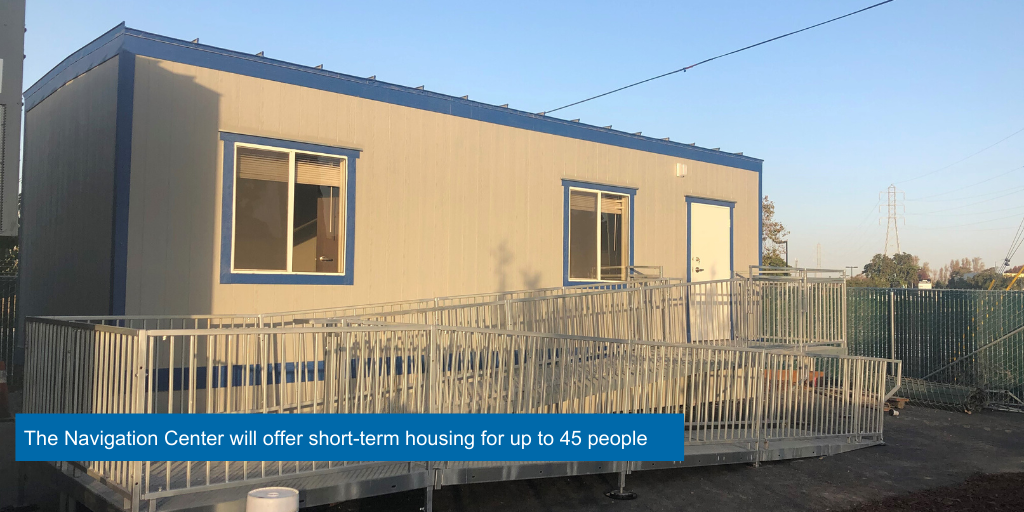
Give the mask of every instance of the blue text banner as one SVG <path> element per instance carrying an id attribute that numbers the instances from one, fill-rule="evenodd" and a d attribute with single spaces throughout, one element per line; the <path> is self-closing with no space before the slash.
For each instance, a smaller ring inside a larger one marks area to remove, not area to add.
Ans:
<path id="1" fill-rule="evenodd" d="M 20 461 L 76 460 L 81 461 L 118 461 L 141 460 L 178 461 L 268 461 L 279 460 L 322 461 L 397 461 L 420 460 L 481 461 L 506 460 L 555 461 L 683 461 L 684 427 L 682 414 L 226 414 L 20 414 L 16 416 L 16 458 Z"/>

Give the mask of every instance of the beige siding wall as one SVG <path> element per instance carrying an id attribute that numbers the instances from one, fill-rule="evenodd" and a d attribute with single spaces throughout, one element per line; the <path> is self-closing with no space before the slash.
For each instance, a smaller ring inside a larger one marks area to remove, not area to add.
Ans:
<path id="1" fill-rule="evenodd" d="M 21 303 L 25 315 L 109 314 L 113 199 L 113 191 L 118 59 L 114 58 L 69 82 L 26 113 L 24 176 L 23 181 L 23 229 Z"/>
<path id="2" fill-rule="evenodd" d="M 686 276 L 686 195 L 735 201 L 735 268 L 739 270 L 758 261 L 758 174 L 748 171 L 523 130 L 139 56 L 137 60 L 133 134 L 127 313 L 213 313 L 274 311 L 536 287 L 562 285 L 563 178 L 636 187 L 635 264 L 664 266 L 669 276 Z M 219 284 L 222 149 L 218 131 L 224 131 L 358 149 L 354 286 L 324 286 Z M 687 178 L 675 178 L 675 163 L 684 161 L 690 170 Z"/>

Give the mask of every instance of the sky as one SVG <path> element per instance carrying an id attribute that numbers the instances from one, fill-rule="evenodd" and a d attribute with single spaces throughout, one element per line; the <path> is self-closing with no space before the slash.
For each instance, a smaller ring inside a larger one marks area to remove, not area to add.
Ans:
<path id="1" fill-rule="evenodd" d="M 1024 1 L 897 0 L 870 11 L 553 114 L 566 118 L 744 154 L 764 159 L 763 190 L 776 205 L 776 216 L 789 230 L 790 265 L 816 266 L 819 243 L 822 268 L 860 267 L 884 248 L 887 230 L 879 194 L 893 183 L 900 191 L 899 247 L 936 268 L 954 258 L 981 256 L 988 265 L 1000 264 L 1024 215 L 1024 131 L 1024 112 Z M 544 111 L 871 5 L 872 0 L 766 2 L 737 0 L 653 2 L 277 2 L 254 0 L 243 2 L 84 2 L 29 0 L 27 11 L 25 89 L 71 53 L 124 20 L 129 27 L 244 52 L 264 52 L 269 57 L 382 80 L 536 112 Z M 1024 250 L 1011 263 L 1024 264 Z"/>

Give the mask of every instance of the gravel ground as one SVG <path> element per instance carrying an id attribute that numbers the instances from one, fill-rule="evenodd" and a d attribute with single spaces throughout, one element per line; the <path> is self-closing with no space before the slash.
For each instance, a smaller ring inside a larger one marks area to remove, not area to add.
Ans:
<path id="1" fill-rule="evenodd" d="M 888 498 L 854 507 L 848 512 L 880 512 L 884 511 L 897 512 L 907 511 L 924 512 L 981 512 L 1024 511 L 1024 473 L 1005 473 L 994 475 L 975 475 L 960 484 L 915 492 L 907 495 Z"/>
<path id="2" fill-rule="evenodd" d="M 434 510 L 459 512 L 540 510 L 558 512 L 601 510 L 630 511 L 665 511 L 688 510 L 713 511 L 800 511 L 953 510 L 1024 510 L 1019 500 L 1024 491 L 1024 414 L 986 412 L 970 415 L 908 406 L 899 417 L 886 417 L 885 433 L 886 445 L 828 457 L 767 463 L 757 468 L 741 465 L 636 472 L 627 478 L 627 487 L 640 495 L 635 501 L 612 501 L 602 494 L 616 486 L 616 474 L 444 487 L 435 493 Z M 418 511 L 423 505 L 422 490 L 343 503 L 319 509 L 334 512 Z M 0 423 L 0 509 L 14 504 L 17 475 L 13 454 L 14 423 Z M 44 511 L 56 509 L 56 496 L 43 482 L 28 482 L 27 499 Z"/>
<path id="3" fill-rule="evenodd" d="M 1024 472 L 1024 414 L 984 412 L 971 415 L 908 406 L 899 417 L 886 416 L 885 433 L 886 445 L 828 457 L 767 463 L 757 468 L 747 465 L 676 469 L 633 473 L 627 479 L 627 486 L 640 496 L 634 501 L 612 501 L 602 494 L 616 485 L 616 474 L 445 487 L 435 493 L 434 510 L 463 512 L 540 510 L 558 512 L 601 510 L 630 511 L 799 511 L 846 510 L 856 506 L 874 506 L 880 500 L 951 485 L 960 485 L 975 475 Z M 419 491 L 342 503 L 330 508 L 330 512 L 418 511 L 423 505 L 423 494 Z M 947 510 L 932 508 L 905 508 L 901 510 Z M 1024 486 L 1017 485 L 1017 490 L 1024 495 Z M 884 510 L 884 506 L 864 511 Z"/>

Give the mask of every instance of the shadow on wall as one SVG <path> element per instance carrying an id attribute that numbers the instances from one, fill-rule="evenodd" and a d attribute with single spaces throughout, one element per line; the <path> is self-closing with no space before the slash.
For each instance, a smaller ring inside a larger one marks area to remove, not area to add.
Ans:
<path id="1" fill-rule="evenodd" d="M 495 261 L 495 267 L 494 274 L 497 279 L 497 292 L 505 292 L 510 290 L 508 282 L 508 274 L 515 258 L 514 254 L 508 246 L 507 240 L 503 240 L 491 253 Z M 514 290 L 523 289 L 534 289 L 539 288 L 542 278 L 541 272 L 532 270 L 532 266 L 528 265 L 517 270 L 522 281 L 522 286 L 510 287 Z"/>
<path id="2" fill-rule="evenodd" d="M 194 76 L 175 73 L 160 66 L 157 61 L 139 58 L 136 65 L 131 213 L 126 301 L 126 314 L 212 314 L 214 279 L 219 280 L 219 229 L 221 201 L 221 180 L 219 160 L 220 94 L 195 82 Z"/>

